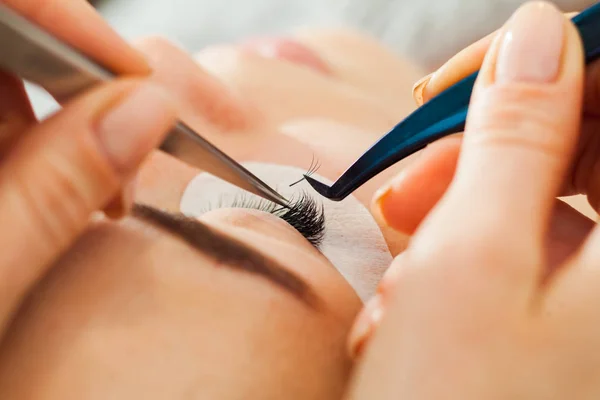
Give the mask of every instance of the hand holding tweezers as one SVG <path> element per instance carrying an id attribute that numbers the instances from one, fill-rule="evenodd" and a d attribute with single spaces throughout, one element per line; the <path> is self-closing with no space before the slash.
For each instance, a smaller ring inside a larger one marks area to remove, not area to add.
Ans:
<path id="1" fill-rule="evenodd" d="M 450 134 L 462 132 L 464 128 L 471 95 L 478 73 L 476 72 L 446 90 L 418 109 L 384 136 L 347 169 L 333 185 L 328 186 L 308 176 L 304 176 L 309 184 L 319 193 L 325 197 L 335 201 L 342 200 L 365 183 L 386 169 L 435 141 Z M 573 21 L 581 36 L 585 51 L 586 63 L 593 61 L 600 55 L 600 2 L 574 17 Z"/>
<path id="2" fill-rule="evenodd" d="M 57 39 L 4 5 L 0 4 L 0 67 L 24 79 L 40 85 L 57 99 L 67 99 L 80 93 L 91 87 L 114 78 L 114 74 L 63 42 Z M 195 132 L 180 120 L 160 146 L 161 150 L 189 164 L 214 175 L 239 187 L 284 207 L 288 204 L 287 200 L 250 172 Z"/>

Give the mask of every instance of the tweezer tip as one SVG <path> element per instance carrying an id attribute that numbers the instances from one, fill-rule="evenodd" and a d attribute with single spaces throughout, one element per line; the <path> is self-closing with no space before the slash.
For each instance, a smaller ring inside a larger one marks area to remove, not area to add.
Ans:
<path id="1" fill-rule="evenodd" d="M 268 192 L 266 198 L 272 202 L 284 208 L 289 209 L 290 207 L 290 201 L 283 196 L 277 192 L 273 190 L 272 192 Z"/>
<path id="2" fill-rule="evenodd" d="M 304 175 L 305 180 L 309 183 L 310 186 L 322 196 L 334 201 L 340 201 L 345 197 L 340 197 L 333 193 L 332 187 L 322 183 L 307 175 Z"/>

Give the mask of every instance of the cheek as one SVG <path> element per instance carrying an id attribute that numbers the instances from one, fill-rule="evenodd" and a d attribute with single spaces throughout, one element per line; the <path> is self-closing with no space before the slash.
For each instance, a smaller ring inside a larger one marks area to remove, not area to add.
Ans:
<path id="1" fill-rule="evenodd" d="M 425 73 L 410 62 L 404 60 L 376 39 L 360 33 L 348 30 L 332 29 L 305 29 L 296 32 L 296 39 L 319 53 L 331 67 L 337 78 L 371 94 L 379 99 L 384 100 L 387 107 L 399 115 L 409 112 L 414 108 L 414 102 L 410 95 L 414 83 Z"/>
<path id="2" fill-rule="evenodd" d="M 260 111 L 272 124 L 280 124 L 290 119 L 302 117 L 314 117 L 327 118 L 357 126 L 364 129 L 384 129 L 397 121 L 397 111 L 389 110 L 386 105 L 370 94 L 341 81 L 289 62 L 275 59 L 269 59 L 245 52 L 233 46 L 220 46 L 203 50 L 196 58 L 202 67 L 218 77 Z"/>

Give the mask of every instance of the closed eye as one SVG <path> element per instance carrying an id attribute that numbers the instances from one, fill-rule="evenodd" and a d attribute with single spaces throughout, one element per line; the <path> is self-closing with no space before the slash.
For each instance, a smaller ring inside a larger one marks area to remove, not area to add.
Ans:
<path id="1" fill-rule="evenodd" d="M 315 247 L 319 249 L 325 238 L 325 216 L 323 204 L 318 204 L 316 200 L 307 193 L 303 191 L 290 200 L 290 208 L 283 208 L 278 205 L 263 199 L 243 193 L 239 194 L 228 204 L 221 200 L 216 208 L 239 208 L 254 209 L 272 214 L 284 220 L 301 234 Z"/>

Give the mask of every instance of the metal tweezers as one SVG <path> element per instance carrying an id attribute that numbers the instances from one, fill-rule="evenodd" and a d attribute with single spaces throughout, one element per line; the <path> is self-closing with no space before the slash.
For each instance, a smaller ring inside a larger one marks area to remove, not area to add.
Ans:
<path id="1" fill-rule="evenodd" d="M 307 175 L 305 177 L 309 184 L 319 193 L 325 197 L 335 201 L 342 200 L 365 183 L 386 169 L 437 140 L 450 134 L 462 132 L 464 128 L 471 95 L 478 71 L 443 92 L 418 109 L 381 138 L 343 173 L 332 186 L 328 186 Z M 600 55 L 600 2 L 572 18 L 581 36 L 585 50 L 586 63 L 590 63 Z"/>
<path id="2" fill-rule="evenodd" d="M 114 79 L 115 75 L 77 50 L 51 35 L 4 5 L 0 4 L 0 68 L 40 86 L 57 99 L 67 99 L 80 93 L 99 83 Z M 284 207 L 288 207 L 288 201 L 274 190 L 234 160 L 210 143 L 184 123 L 179 121 L 160 146 L 161 150 L 189 164 L 248 191 Z"/>

